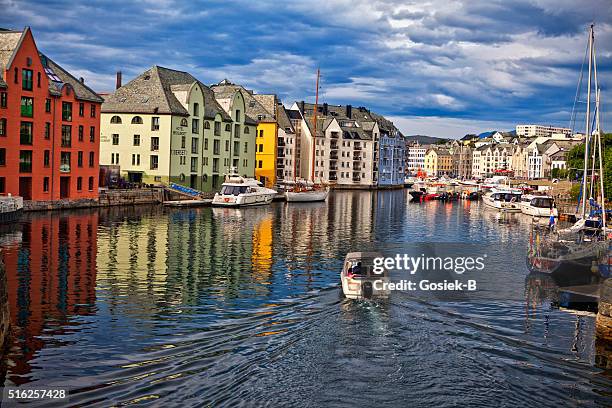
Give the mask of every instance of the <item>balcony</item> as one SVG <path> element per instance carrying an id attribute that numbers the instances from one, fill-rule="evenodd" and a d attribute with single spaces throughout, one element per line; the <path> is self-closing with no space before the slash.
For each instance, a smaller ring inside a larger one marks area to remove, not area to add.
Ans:
<path id="1" fill-rule="evenodd" d="M 278 147 L 282 147 L 286 146 L 286 144 L 283 138 L 278 138 Z"/>
<path id="2" fill-rule="evenodd" d="M 356 143 L 354 146 L 354 150 L 362 151 L 360 150 L 362 150 L 362 146 L 361 145 Z"/>
<path id="3" fill-rule="evenodd" d="M 337 151 L 333 151 L 331 152 L 330 153 L 330 160 L 337 160 L 338 158 L 338 153 Z"/>
<path id="4" fill-rule="evenodd" d="M 353 182 L 359 182 L 361 181 L 361 177 L 359 176 L 353 176 L 352 179 Z"/>
<path id="5" fill-rule="evenodd" d="M 353 171 L 361 171 L 361 167 L 362 168 L 360 164 L 358 163 L 353 163 Z"/>
<path id="6" fill-rule="evenodd" d="M 329 180 L 332 181 L 337 181 L 337 175 L 334 173 L 330 173 L 329 176 Z"/>
<path id="7" fill-rule="evenodd" d="M 330 149 L 333 150 L 337 150 L 338 148 L 337 142 L 336 141 L 332 141 L 330 145 Z"/>
<path id="8" fill-rule="evenodd" d="M 332 166 L 331 164 L 329 170 L 332 171 L 337 171 L 338 169 L 337 164 L 333 164 Z"/>
<path id="9" fill-rule="evenodd" d="M 361 156 L 360 153 L 356 152 L 355 152 L 353 156 L 353 161 L 359 161 L 361 160 Z"/>
<path id="10" fill-rule="evenodd" d="M 278 149 L 277 156 L 279 158 L 284 158 L 285 156 L 285 154 L 284 149 Z"/>
<path id="11" fill-rule="evenodd" d="M 280 169 L 284 169 L 285 167 L 285 166 L 284 162 L 280 161 L 278 162 L 277 163 L 277 168 Z"/>
<path id="12" fill-rule="evenodd" d="M 339 133 L 337 132 L 331 132 L 330 136 L 332 139 L 336 139 L 339 138 Z"/>

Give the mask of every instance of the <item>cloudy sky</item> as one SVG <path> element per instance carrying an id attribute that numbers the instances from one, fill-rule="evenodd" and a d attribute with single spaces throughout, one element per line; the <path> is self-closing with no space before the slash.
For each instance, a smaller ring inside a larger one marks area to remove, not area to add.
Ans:
<path id="1" fill-rule="evenodd" d="M 606 101 L 612 101 L 612 8 L 612 0 L 436 0 L 422 1 L 326 0 L 295 1 L 263 0 L 180 1 L 170 0 L 90 0 L 81 4 L 72 0 L 0 0 L 0 27 L 20 29 L 27 25 L 32 27 L 40 49 L 77 76 L 84 76 L 88 84 L 100 92 L 113 90 L 115 71 L 122 70 L 125 82 L 154 64 L 188 71 L 209 85 L 225 78 L 261 93 L 277 93 L 288 106 L 295 100 L 314 100 L 316 68 L 320 66 L 322 73 L 320 95 L 327 103 L 364 105 L 393 119 L 404 133 L 459 137 L 466 133 L 497 129 L 511 129 L 520 122 L 568 125 L 586 45 L 588 24 L 595 22 L 598 59 L 605 123 L 612 120 Z"/>

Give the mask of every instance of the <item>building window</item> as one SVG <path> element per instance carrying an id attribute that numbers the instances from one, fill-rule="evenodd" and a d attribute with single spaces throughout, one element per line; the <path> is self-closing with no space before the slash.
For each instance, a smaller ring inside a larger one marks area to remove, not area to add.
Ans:
<path id="1" fill-rule="evenodd" d="M 62 129 L 61 146 L 64 147 L 71 147 L 71 126 L 69 125 L 62 125 Z"/>
<path id="2" fill-rule="evenodd" d="M 210 129 L 210 123 L 209 121 L 205 121 L 204 124 L 204 129 Z"/>
<path id="3" fill-rule="evenodd" d="M 0 118 L 0 137 L 5 136 L 6 136 L 7 128 L 7 119 L 5 118 Z"/>
<path id="4" fill-rule="evenodd" d="M 122 124 L 122 120 L 119 116 L 115 115 L 116 116 L 111 117 L 110 123 L 113 124 Z"/>
<path id="5" fill-rule="evenodd" d="M 23 173 L 31 173 L 32 169 L 32 151 L 20 151 L 20 158 L 19 171 Z"/>
<path id="6" fill-rule="evenodd" d="M 155 170 L 158 169 L 158 156 L 156 155 L 151 155 L 150 158 L 150 168 L 151 170 Z"/>
<path id="7" fill-rule="evenodd" d="M 62 120 L 67 121 L 72 121 L 72 103 L 66 102 L 62 102 Z"/>
<path id="8" fill-rule="evenodd" d="M 5 177 L 0 177 L 0 193 L 5 193 Z"/>
<path id="9" fill-rule="evenodd" d="M 44 167 L 49 167 L 50 165 L 50 150 L 45 150 L 44 153 L 43 159 L 43 163 Z"/>
<path id="10" fill-rule="evenodd" d="M 95 140 L 95 126 L 90 126 L 90 142 L 94 142 Z"/>
<path id="11" fill-rule="evenodd" d="M 79 125 L 78 130 L 78 139 L 79 141 L 83 141 L 84 131 L 84 127 L 81 125 Z"/>
<path id="12" fill-rule="evenodd" d="M 81 151 L 80 150 L 77 154 L 77 166 L 79 167 L 83 167 L 83 152 Z"/>
<path id="13" fill-rule="evenodd" d="M 91 118 L 95 118 L 96 116 L 96 105 L 92 104 L 91 103 L 90 112 L 90 116 Z"/>
<path id="14" fill-rule="evenodd" d="M 6 108 L 7 106 L 7 93 L 5 92 L 0 92 L 0 108 Z"/>
<path id="15" fill-rule="evenodd" d="M 248 153 L 248 142 L 245 142 L 244 145 L 244 153 Z"/>
<path id="16" fill-rule="evenodd" d="M 33 98 L 27 97 L 23 97 L 22 95 L 21 100 L 21 116 L 28 117 L 33 117 Z"/>
<path id="17" fill-rule="evenodd" d="M 39 71 L 37 74 L 37 87 L 40 88 L 41 86 L 41 74 Z"/>
<path id="18" fill-rule="evenodd" d="M 49 139 L 50 139 L 51 128 L 51 124 L 50 122 L 46 122 L 45 125 L 44 138 L 48 140 Z"/>
<path id="19" fill-rule="evenodd" d="M 111 164 L 119 164 L 119 153 L 112 153 L 111 156 Z"/>
<path id="20" fill-rule="evenodd" d="M 94 159 L 95 155 L 93 151 L 91 152 L 89 152 L 89 167 L 94 167 Z"/>
<path id="21" fill-rule="evenodd" d="M 84 116 L 84 103 L 80 102 L 82 103 L 79 103 L 79 116 L 82 117 Z"/>
<path id="22" fill-rule="evenodd" d="M 138 116 L 134 116 L 131 121 L 132 124 L 143 124 L 143 120 L 142 117 Z"/>
<path id="23" fill-rule="evenodd" d="M 159 120 L 161 118 L 157 117 L 152 117 L 151 120 L 151 129 L 152 131 L 156 131 L 159 130 L 160 127 Z"/>
<path id="24" fill-rule="evenodd" d="M 239 156 L 240 144 L 240 142 L 236 141 L 235 140 L 233 147 L 233 155 L 235 156 Z"/>
<path id="25" fill-rule="evenodd" d="M 198 153 L 198 138 L 192 138 L 191 141 L 191 153 L 196 154 Z"/>
<path id="26" fill-rule="evenodd" d="M 194 103 L 193 106 L 193 116 L 199 116 L 199 105 L 198 103 Z"/>
<path id="27" fill-rule="evenodd" d="M 93 191 L 94 187 L 94 177 L 92 176 L 90 176 L 88 180 L 88 189 L 89 191 Z"/>
<path id="28" fill-rule="evenodd" d="M 263 137 L 264 136 L 264 132 L 263 130 L 259 130 L 259 137 Z M 318 140 L 317 143 L 318 145 Z"/>
<path id="29" fill-rule="evenodd" d="M 220 140 L 216 139 L 213 142 L 213 154 L 217 154 L 216 155 L 220 154 Z"/>
<path id="30" fill-rule="evenodd" d="M 241 112 L 240 110 L 236 110 L 236 116 L 235 114 L 236 118 L 235 121 L 238 122 L 242 121 L 241 120 Z"/>
<path id="31" fill-rule="evenodd" d="M 192 119 L 192 133 L 194 133 L 198 134 L 199 132 L 199 119 Z"/>
<path id="32" fill-rule="evenodd" d="M 112 145 L 119 145 L 119 134 L 112 134 Z"/>
<path id="33" fill-rule="evenodd" d="M 192 157 L 191 160 L 191 172 L 197 172 L 197 168 L 198 160 L 196 157 Z"/>
<path id="34" fill-rule="evenodd" d="M 186 145 L 186 136 L 182 136 L 181 141 L 181 148 L 184 149 L 185 149 Z"/>
<path id="35" fill-rule="evenodd" d="M 44 177 L 43 180 L 43 192 L 49 192 L 49 177 Z"/>
<path id="36" fill-rule="evenodd" d="M 217 158 L 213 158 L 213 167 L 212 171 L 214 172 L 218 172 L 219 170 L 219 159 Z"/>
<path id="37" fill-rule="evenodd" d="M 151 140 L 151 151 L 158 151 L 159 149 L 159 137 L 152 137 Z"/>
<path id="38" fill-rule="evenodd" d="M 133 137 L 133 146 L 140 146 L 140 135 L 136 134 Z"/>
<path id="39" fill-rule="evenodd" d="M 231 126 L 230 124 L 226 124 L 225 129 L 226 132 L 231 132 Z"/>
<path id="40" fill-rule="evenodd" d="M 61 152 L 60 157 L 60 172 L 70 172 L 71 168 L 71 153 L 69 152 Z"/>
<path id="41" fill-rule="evenodd" d="M 47 98 L 45 101 L 45 111 L 46 113 L 50 113 L 51 111 L 51 99 Z"/>
<path id="42" fill-rule="evenodd" d="M 82 189 L 82 177 L 80 176 L 78 177 L 77 178 L 77 191 L 81 191 Z"/>
<path id="43" fill-rule="evenodd" d="M 263 151 L 264 144 L 263 146 L 263 144 L 259 144 L 259 152 L 262 153 Z M 317 149 L 316 153 L 317 153 L 316 155 L 318 156 L 318 152 L 319 152 Z"/>
<path id="44" fill-rule="evenodd" d="M 6 164 L 6 149 L 4 148 L 0 148 L 0 166 L 5 166 Z"/>
<path id="45" fill-rule="evenodd" d="M 20 131 L 20 144 L 25 145 L 31 145 L 33 140 L 33 124 L 30 122 L 21 122 Z"/>
<path id="46" fill-rule="evenodd" d="M 205 138 L 204 141 L 204 150 L 208 150 L 208 138 Z"/>
<path id="47" fill-rule="evenodd" d="M 33 88 L 33 71 L 28 69 L 22 69 L 22 89 L 25 90 L 30 90 L 30 92 Z"/>
<path id="48" fill-rule="evenodd" d="M 221 123 L 216 121 L 214 123 L 214 135 L 216 136 L 220 136 L 221 134 Z"/>
<path id="49" fill-rule="evenodd" d="M 244 134 L 250 134 L 250 129 L 247 125 L 246 127 L 245 125 Z"/>

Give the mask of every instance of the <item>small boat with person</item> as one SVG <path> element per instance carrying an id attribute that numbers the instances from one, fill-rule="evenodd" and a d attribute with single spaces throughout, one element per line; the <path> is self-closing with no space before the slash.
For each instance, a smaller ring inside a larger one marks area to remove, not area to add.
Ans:
<path id="1" fill-rule="evenodd" d="M 253 206 L 270 204 L 277 193 L 275 190 L 264 187 L 262 183 L 252 178 L 247 178 L 236 175 L 232 175 L 227 177 L 223 184 L 220 192 L 215 194 L 212 202 L 212 206 L 240 207 L 249 206 Z"/>
<path id="2" fill-rule="evenodd" d="M 390 292 L 388 288 L 389 278 L 388 271 L 384 270 L 379 274 L 375 272 L 374 263 L 375 258 L 381 257 L 380 253 L 370 252 L 351 252 L 346 255 L 340 278 L 341 278 L 342 293 L 346 298 L 353 299 L 366 299 L 385 298 L 389 296 Z"/>

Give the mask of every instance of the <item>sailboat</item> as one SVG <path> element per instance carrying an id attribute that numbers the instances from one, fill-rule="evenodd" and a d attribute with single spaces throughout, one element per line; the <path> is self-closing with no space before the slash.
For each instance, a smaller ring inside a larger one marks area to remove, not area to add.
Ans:
<path id="1" fill-rule="evenodd" d="M 598 266 L 599 262 L 608 250 L 608 240 L 606 225 L 605 194 L 603 176 L 603 161 L 601 141 L 602 131 L 600 125 L 600 92 L 597 80 L 597 67 L 595 55 L 595 45 L 594 26 L 590 25 L 589 34 L 588 55 L 589 53 L 587 89 L 585 139 L 585 149 L 582 186 L 579 203 L 580 211 L 576 215 L 578 221 L 569 228 L 557 230 L 541 241 L 541 249 L 535 258 L 536 262 L 544 262 L 555 267 L 549 270 L 559 275 L 565 275 L 574 279 L 581 277 L 593 279 L 598 275 Z M 593 87 L 596 93 L 594 113 L 591 108 Z M 599 180 L 596 180 L 596 163 L 598 167 Z M 587 212 L 587 202 L 591 209 Z"/>
<path id="2" fill-rule="evenodd" d="M 327 199 L 329 192 L 329 187 L 323 187 L 316 184 L 314 175 L 315 159 L 315 142 L 317 127 L 318 99 L 320 69 L 317 70 L 316 89 L 316 94 L 313 119 L 313 136 L 311 154 L 312 160 L 310 180 L 299 180 L 295 178 L 296 174 L 296 170 L 294 166 L 294 181 L 293 186 L 286 191 L 285 196 L 287 202 L 317 202 L 324 201 Z M 295 157 L 293 162 L 296 162 Z"/>

